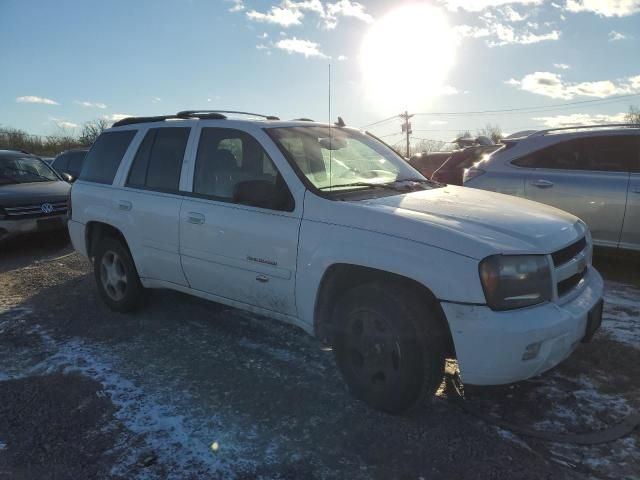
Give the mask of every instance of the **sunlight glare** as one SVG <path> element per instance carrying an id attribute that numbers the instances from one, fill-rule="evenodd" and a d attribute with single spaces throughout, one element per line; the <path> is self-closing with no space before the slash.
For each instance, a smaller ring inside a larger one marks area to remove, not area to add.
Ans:
<path id="1" fill-rule="evenodd" d="M 455 32 L 449 25 L 448 20 L 442 9 L 424 4 L 410 4 L 393 10 L 375 22 L 363 39 L 360 57 L 364 83 L 368 101 L 372 102 L 374 109 L 381 111 L 415 109 L 428 105 L 433 98 L 443 94 L 448 72 L 454 64 L 457 44 Z"/>

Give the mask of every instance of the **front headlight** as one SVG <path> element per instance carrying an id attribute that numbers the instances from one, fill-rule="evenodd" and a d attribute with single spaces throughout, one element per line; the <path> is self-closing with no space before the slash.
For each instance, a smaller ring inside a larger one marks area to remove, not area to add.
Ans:
<path id="1" fill-rule="evenodd" d="M 508 310 L 538 304 L 550 300 L 552 295 L 551 273 L 547 255 L 495 255 L 485 258 L 479 265 L 480 276 L 488 306 L 493 310 Z"/>

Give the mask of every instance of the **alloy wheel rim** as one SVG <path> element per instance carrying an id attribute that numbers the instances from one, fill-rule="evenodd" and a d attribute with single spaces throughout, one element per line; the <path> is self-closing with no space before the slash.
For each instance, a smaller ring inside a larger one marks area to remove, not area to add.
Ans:
<path id="1" fill-rule="evenodd" d="M 117 253 L 112 251 L 108 251 L 102 256 L 100 268 L 100 275 L 102 284 L 108 296 L 115 301 L 121 301 L 125 296 L 128 282 L 123 261 Z"/>

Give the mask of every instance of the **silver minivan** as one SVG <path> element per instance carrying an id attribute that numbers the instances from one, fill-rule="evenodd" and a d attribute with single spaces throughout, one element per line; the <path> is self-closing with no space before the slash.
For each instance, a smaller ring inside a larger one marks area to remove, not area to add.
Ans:
<path id="1" fill-rule="evenodd" d="M 640 125 L 629 125 L 625 124 L 551 129 L 505 139 L 503 147 L 466 170 L 464 176 L 464 186 L 483 189 L 523 197 L 551 205 L 574 214 L 586 222 L 590 228 L 595 245 L 630 250 L 640 250 Z"/>

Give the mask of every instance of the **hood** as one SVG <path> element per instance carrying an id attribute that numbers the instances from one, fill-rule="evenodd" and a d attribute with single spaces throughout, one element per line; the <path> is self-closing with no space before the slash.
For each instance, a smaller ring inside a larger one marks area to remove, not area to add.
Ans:
<path id="1" fill-rule="evenodd" d="M 584 236 L 587 230 L 585 224 L 573 215 L 552 207 L 520 198 L 476 189 L 454 186 L 447 186 L 429 190 L 366 200 L 337 202 L 344 208 L 319 209 L 315 211 L 322 221 L 365 229 L 426 244 L 478 259 L 495 254 L 548 254 L 560 249 Z"/>
<path id="2" fill-rule="evenodd" d="M 0 207 L 8 207 L 41 203 L 48 202 L 53 202 L 66 201 L 71 186 L 65 182 L 61 181 L 52 181 L 48 182 L 37 182 L 16 184 L 4 185 L 0 185 Z"/>

